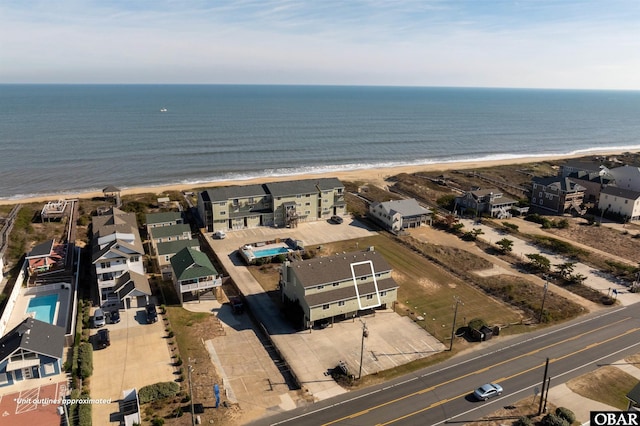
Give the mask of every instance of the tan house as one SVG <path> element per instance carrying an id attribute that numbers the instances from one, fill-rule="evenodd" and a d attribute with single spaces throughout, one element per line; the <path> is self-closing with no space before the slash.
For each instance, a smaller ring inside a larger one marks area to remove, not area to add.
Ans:
<path id="1" fill-rule="evenodd" d="M 603 188 L 600 194 L 599 204 L 599 208 L 605 212 L 609 212 L 617 214 L 630 221 L 636 221 L 640 220 L 640 191 L 612 186 L 608 186 Z"/>
<path id="2" fill-rule="evenodd" d="M 391 277 L 392 269 L 383 256 L 374 251 L 363 251 L 305 260 L 287 261 L 282 265 L 280 281 L 281 295 L 285 304 L 297 304 L 301 309 L 301 317 L 298 324 L 301 328 L 308 328 L 324 322 L 352 318 L 361 313 L 367 313 L 379 308 L 383 309 L 392 305 L 397 299 L 398 284 Z"/>
<path id="3" fill-rule="evenodd" d="M 202 226 L 209 232 L 252 228 L 260 226 L 295 227 L 299 222 L 329 219 L 333 215 L 344 215 L 346 211 L 346 203 L 344 197 L 344 186 L 337 178 L 322 178 L 270 183 L 257 185 L 217 187 L 198 193 L 198 211 Z"/>

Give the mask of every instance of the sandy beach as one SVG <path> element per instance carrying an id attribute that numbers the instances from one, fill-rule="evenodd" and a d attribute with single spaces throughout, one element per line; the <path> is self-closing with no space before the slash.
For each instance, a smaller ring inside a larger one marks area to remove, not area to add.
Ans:
<path id="1" fill-rule="evenodd" d="M 170 191 L 189 191 L 199 188 L 206 188 L 218 186 L 258 184 L 267 182 L 306 179 L 324 177 L 335 177 L 343 181 L 354 181 L 363 182 L 384 187 L 386 178 L 403 173 L 446 171 L 462 169 L 472 169 L 505 165 L 532 163 L 546 161 L 554 161 L 593 156 L 593 155 L 606 156 L 620 155 L 624 151 L 614 151 L 612 152 L 595 152 L 591 154 L 543 156 L 486 161 L 474 161 L 437 163 L 422 165 L 413 165 L 384 168 L 356 169 L 348 171 L 344 171 L 274 177 L 264 177 L 251 179 L 230 181 L 228 180 L 204 183 L 196 185 L 192 184 L 130 187 L 132 188 L 121 188 L 121 196 L 147 193 L 160 194 Z M 62 199 L 86 199 L 103 196 L 101 191 L 79 193 L 63 193 L 18 199 L 0 200 L 0 205 L 11 205 L 21 203 L 34 203 Z"/>

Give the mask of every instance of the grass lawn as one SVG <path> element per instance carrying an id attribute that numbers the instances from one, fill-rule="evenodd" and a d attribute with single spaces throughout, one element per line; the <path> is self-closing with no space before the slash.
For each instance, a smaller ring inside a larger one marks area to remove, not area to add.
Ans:
<path id="1" fill-rule="evenodd" d="M 589 373 L 567 382 L 567 386 L 576 393 L 585 397 L 614 407 L 620 410 L 626 410 L 628 404 L 627 393 L 637 384 L 639 380 L 614 366 L 606 366 L 600 368 L 593 372 Z"/>

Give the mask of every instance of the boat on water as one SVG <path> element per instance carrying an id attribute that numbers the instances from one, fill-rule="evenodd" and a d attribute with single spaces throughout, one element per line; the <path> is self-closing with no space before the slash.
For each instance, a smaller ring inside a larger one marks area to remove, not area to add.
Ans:
<path id="1" fill-rule="evenodd" d="M 167 108 L 162 108 L 161 107 L 160 112 L 167 112 L 168 111 Z"/>

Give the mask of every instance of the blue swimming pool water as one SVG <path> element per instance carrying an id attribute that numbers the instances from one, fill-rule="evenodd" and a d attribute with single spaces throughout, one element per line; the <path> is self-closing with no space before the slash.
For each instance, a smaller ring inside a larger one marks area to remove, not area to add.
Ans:
<path id="1" fill-rule="evenodd" d="M 273 256 L 280 254 L 287 253 L 288 249 L 284 247 L 275 247 L 277 248 L 273 248 L 258 250 L 254 250 L 253 253 L 256 258 L 259 258 Z"/>
<path id="2" fill-rule="evenodd" d="M 56 306 L 58 299 L 58 294 L 51 294 L 44 296 L 39 296 L 32 298 L 29 302 L 27 309 L 27 313 L 35 313 L 35 319 L 52 324 L 54 323 L 54 319 Z"/>

